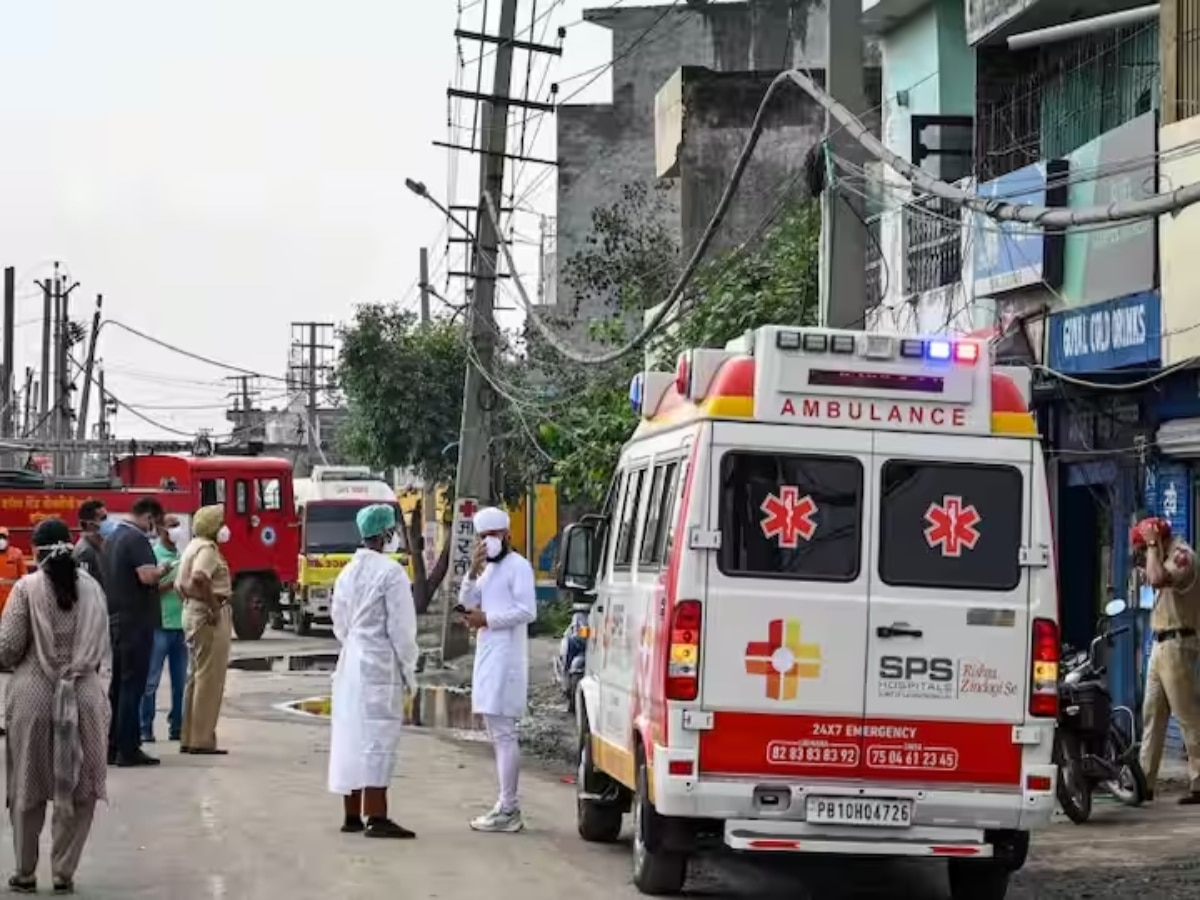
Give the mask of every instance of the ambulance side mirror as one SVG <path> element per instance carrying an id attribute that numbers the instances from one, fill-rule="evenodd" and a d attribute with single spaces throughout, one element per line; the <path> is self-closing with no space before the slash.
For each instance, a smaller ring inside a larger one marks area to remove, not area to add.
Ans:
<path id="1" fill-rule="evenodd" d="M 559 545 L 559 553 L 557 565 L 557 585 L 560 590 L 579 592 L 587 592 L 593 590 L 595 583 L 594 553 L 596 533 L 595 528 L 589 524 L 578 523 L 567 526 L 562 535 Z"/>

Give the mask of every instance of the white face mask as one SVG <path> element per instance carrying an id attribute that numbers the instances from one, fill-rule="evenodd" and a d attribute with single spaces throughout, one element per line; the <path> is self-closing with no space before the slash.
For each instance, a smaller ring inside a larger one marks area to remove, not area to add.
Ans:
<path id="1" fill-rule="evenodd" d="M 503 547 L 503 542 L 499 537 L 489 536 L 484 539 L 486 555 L 488 559 L 494 559 L 501 554 Z"/>
<path id="2" fill-rule="evenodd" d="M 383 552 L 389 554 L 397 553 L 400 549 L 401 545 L 399 534 L 393 533 L 389 539 L 385 543 L 383 547 Z"/>
<path id="3" fill-rule="evenodd" d="M 184 526 L 180 525 L 167 530 L 167 536 L 171 543 L 177 546 L 181 545 L 187 541 L 187 532 Z"/>
<path id="4" fill-rule="evenodd" d="M 222 525 L 217 535 L 216 541 L 222 544 L 227 542 L 230 540 L 231 534 L 228 526 Z"/>
<path id="5" fill-rule="evenodd" d="M 6 550 L 8 547 L 8 540 L 4 538 L 0 538 L 0 551 Z"/>

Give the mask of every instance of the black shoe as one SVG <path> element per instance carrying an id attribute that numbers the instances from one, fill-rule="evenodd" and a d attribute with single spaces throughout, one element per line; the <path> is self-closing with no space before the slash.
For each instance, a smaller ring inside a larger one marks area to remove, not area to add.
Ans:
<path id="1" fill-rule="evenodd" d="M 1181 805 L 1200 805 L 1200 791 L 1194 791 L 1179 799 L 1178 803 Z"/>
<path id="2" fill-rule="evenodd" d="M 179 742 L 181 739 L 181 734 L 176 732 L 169 733 L 168 741 L 173 742 Z"/>
<path id="3" fill-rule="evenodd" d="M 37 892 L 37 881 L 35 876 L 23 876 L 13 875 L 8 882 L 8 886 L 13 893 L 29 894 L 33 894 Z"/>
<path id="4" fill-rule="evenodd" d="M 1148 803 L 1153 802 L 1155 798 L 1155 793 L 1153 789 L 1148 789 L 1144 795 L 1144 799 L 1143 802 Z"/>
<path id="5" fill-rule="evenodd" d="M 340 831 L 343 833 L 361 833 L 365 830 L 366 826 L 360 817 L 346 817 Z"/>
<path id="6" fill-rule="evenodd" d="M 117 761 L 117 753 L 114 749 L 109 749 L 107 755 L 107 762 L 109 766 L 115 765 Z"/>
<path id="7" fill-rule="evenodd" d="M 57 895 L 64 895 L 75 894 L 74 884 L 72 880 L 55 880 L 53 887 L 53 893 Z"/>
<path id="8" fill-rule="evenodd" d="M 118 755 L 116 761 L 117 767 L 151 767 L 161 765 L 161 760 L 157 758 L 149 756 L 139 749 L 136 753 L 130 756 L 124 756 Z"/>
<path id="9" fill-rule="evenodd" d="M 189 748 L 186 752 L 194 755 L 217 756 L 221 756 L 228 755 L 229 751 L 224 749 L 214 748 Z"/>
<path id="10" fill-rule="evenodd" d="M 414 833 L 389 819 L 371 818 L 367 823 L 365 830 L 365 836 L 369 838 L 414 839 L 418 836 Z"/>

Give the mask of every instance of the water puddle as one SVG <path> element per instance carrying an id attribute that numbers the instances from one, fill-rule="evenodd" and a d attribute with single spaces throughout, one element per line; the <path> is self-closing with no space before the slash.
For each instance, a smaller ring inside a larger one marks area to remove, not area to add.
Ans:
<path id="1" fill-rule="evenodd" d="M 246 657 L 231 659 L 228 665 L 229 669 L 251 672 L 284 673 L 331 673 L 336 669 L 338 653 L 311 653 L 305 654 Z"/>

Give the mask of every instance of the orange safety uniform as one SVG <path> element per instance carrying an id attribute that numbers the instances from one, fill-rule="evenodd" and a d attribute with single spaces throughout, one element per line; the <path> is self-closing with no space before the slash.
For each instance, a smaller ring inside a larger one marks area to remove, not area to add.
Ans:
<path id="1" fill-rule="evenodd" d="M 0 538 L 5 544 L 4 550 L 0 552 L 0 611 L 4 607 L 16 581 L 27 573 L 26 559 L 23 553 L 9 543 L 9 533 L 7 528 L 0 527 Z"/>

